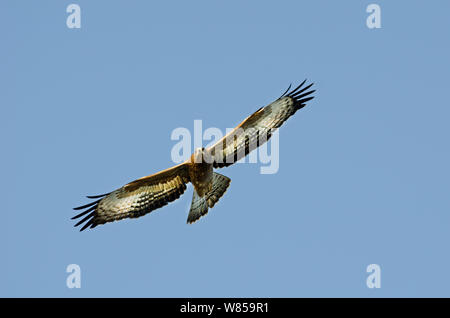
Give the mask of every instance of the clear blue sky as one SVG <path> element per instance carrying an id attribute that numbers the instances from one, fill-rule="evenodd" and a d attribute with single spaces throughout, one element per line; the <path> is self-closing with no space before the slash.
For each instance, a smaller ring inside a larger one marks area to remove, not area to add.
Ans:
<path id="1" fill-rule="evenodd" d="M 450 173 L 449 120 L 450 28 L 449 1 L 155 1 L 2 1 L 0 5 L 1 61 L 0 75 L 2 122 L 1 190 L 2 198 L 0 296 L 56 296 L 61 297 L 124 296 L 168 297 L 231 296 L 344 296 L 374 297 L 409 296 L 450 296 Z M 280 131 L 280 170 L 274 175 L 260 175 L 258 165 L 236 165 L 220 171 L 232 179 L 230 189 L 209 214 L 194 226 L 185 224 L 192 193 L 191 187 L 181 199 L 140 219 L 117 222 L 80 233 L 74 227 L 72 207 L 89 202 L 83 196 L 109 192 L 134 179 L 171 166 L 171 131 L 177 127 L 191 128 L 195 119 L 202 119 L 205 127 L 231 128 L 247 116 L 280 95 L 289 84 L 307 78 L 316 83 L 317 97 L 285 124 Z M 372 2 L 381 5 L 382 29 L 373 30 L 366 28 L 366 6 Z M 82 289 L 66 288 L 66 266 L 73 263 L 82 267 Z M 81 5 L 81 30 L 66 28 L 66 6 L 73 2 Z M 381 289 L 366 288 L 366 266 L 373 263 L 381 265 Z"/>

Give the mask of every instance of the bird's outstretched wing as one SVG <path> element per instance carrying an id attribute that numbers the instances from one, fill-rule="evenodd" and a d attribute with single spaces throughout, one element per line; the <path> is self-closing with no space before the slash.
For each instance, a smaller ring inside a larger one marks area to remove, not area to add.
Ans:
<path id="1" fill-rule="evenodd" d="M 240 160 L 253 150 L 270 139 L 274 129 L 279 127 L 291 116 L 298 110 L 306 105 L 305 103 L 314 98 L 311 94 L 316 90 L 309 90 L 313 84 L 303 87 L 305 80 L 296 88 L 290 91 L 290 86 L 282 96 L 270 104 L 261 108 L 248 117 L 233 130 L 208 149 L 214 161 L 213 164 L 215 168 L 219 168 L 228 166 Z"/>
<path id="2" fill-rule="evenodd" d="M 71 219 L 76 219 L 88 214 L 84 218 L 75 225 L 75 227 L 85 222 L 80 232 L 88 227 L 93 228 L 98 225 L 126 218 L 136 218 L 142 216 L 171 202 L 179 198 L 184 192 L 186 188 L 186 184 L 190 181 L 187 164 L 183 163 L 155 174 L 138 179 L 112 192 L 102 195 L 87 197 L 93 199 L 99 199 L 86 205 L 74 208 L 76 210 L 87 209 Z"/>

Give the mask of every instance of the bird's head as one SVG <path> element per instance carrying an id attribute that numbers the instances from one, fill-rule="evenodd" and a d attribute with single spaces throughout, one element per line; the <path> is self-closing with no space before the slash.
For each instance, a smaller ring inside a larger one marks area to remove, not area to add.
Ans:
<path id="1" fill-rule="evenodd" d="M 196 148 L 192 156 L 194 158 L 192 158 L 194 163 L 212 163 L 213 161 L 210 153 L 206 149 L 202 147 L 203 148 Z"/>

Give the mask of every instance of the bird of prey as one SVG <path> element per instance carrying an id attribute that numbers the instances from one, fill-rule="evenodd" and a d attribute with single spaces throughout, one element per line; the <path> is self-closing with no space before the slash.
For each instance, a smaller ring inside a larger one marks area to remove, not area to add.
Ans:
<path id="1" fill-rule="evenodd" d="M 87 197 L 97 200 L 73 209 L 78 210 L 87 209 L 71 219 L 75 219 L 86 216 L 74 225 L 82 225 L 80 232 L 89 227 L 93 228 L 98 225 L 126 218 L 138 218 L 179 198 L 184 192 L 189 182 L 193 184 L 194 189 L 192 202 L 186 223 L 192 223 L 207 214 L 209 208 L 214 206 L 226 191 L 231 181 L 228 177 L 214 172 L 215 168 L 226 167 L 238 161 L 262 144 L 269 140 L 274 130 L 279 127 L 298 110 L 304 107 L 314 97 L 310 95 L 316 91 L 310 89 L 313 84 L 304 86 L 306 80 L 290 91 L 291 85 L 278 99 L 266 106 L 259 109 L 239 124 L 236 128 L 210 147 L 206 148 L 197 148 L 187 161 L 157 173 L 137 179 L 110 193 Z"/>

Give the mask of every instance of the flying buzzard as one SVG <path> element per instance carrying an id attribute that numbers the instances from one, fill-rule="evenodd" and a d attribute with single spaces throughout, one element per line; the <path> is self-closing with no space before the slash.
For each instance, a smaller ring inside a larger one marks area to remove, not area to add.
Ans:
<path id="1" fill-rule="evenodd" d="M 264 143 L 271 137 L 273 130 L 279 127 L 291 116 L 313 98 L 312 94 L 316 90 L 309 90 L 313 84 L 303 87 L 305 80 L 297 87 L 289 92 L 291 86 L 276 100 L 270 104 L 259 109 L 241 123 L 232 131 L 209 148 L 197 148 L 189 159 L 185 162 L 152 175 L 135 180 L 116 190 L 106 194 L 87 197 L 98 200 L 73 209 L 78 210 L 87 209 L 71 219 L 75 219 L 85 216 L 75 226 L 85 223 L 80 230 L 81 231 L 88 227 L 93 228 L 98 225 L 126 218 L 138 218 L 179 198 L 184 192 L 189 181 L 194 185 L 194 191 L 190 211 L 187 219 L 187 223 L 193 223 L 206 214 L 218 201 L 225 192 L 231 182 L 229 178 L 218 173 L 214 172 L 214 168 L 226 167 L 239 160 Z"/>

